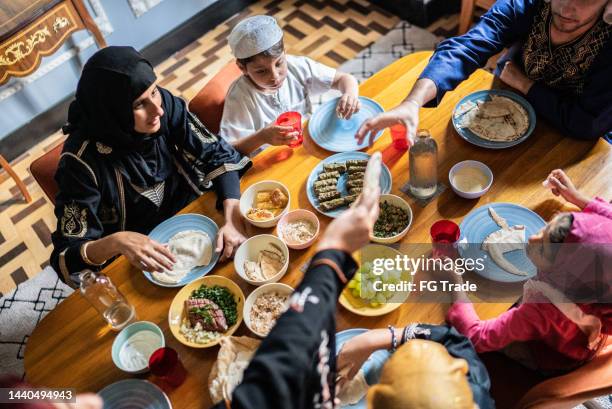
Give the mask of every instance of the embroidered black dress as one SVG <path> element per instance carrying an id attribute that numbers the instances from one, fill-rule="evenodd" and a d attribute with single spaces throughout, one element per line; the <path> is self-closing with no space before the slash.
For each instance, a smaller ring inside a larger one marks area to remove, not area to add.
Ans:
<path id="1" fill-rule="evenodd" d="M 71 105 L 67 138 L 56 175 L 59 191 L 56 200 L 55 212 L 58 222 L 57 229 L 52 236 L 54 248 L 51 257 L 51 263 L 62 279 L 69 284 L 77 283 L 78 272 L 87 268 L 100 268 L 86 263 L 81 252 L 83 243 L 120 231 L 132 231 L 146 234 L 159 223 L 173 215 L 205 191 L 213 188 L 217 191 L 218 208 L 224 199 L 240 197 L 239 175 L 250 167 L 249 159 L 242 156 L 226 142 L 209 132 L 197 118 L 187 111 L 184 101 L 174 96 L 165 89 L 159 88 L 164 114 L 161 118 L 161 130 L 153 135 L 141 135 L 133 131 L 132 102 L 153 84 L 155 76 L 149 63 L 130 47 L 108 47 L 94 55 L 86 64 L 78 88 L 75 102 Z"/>

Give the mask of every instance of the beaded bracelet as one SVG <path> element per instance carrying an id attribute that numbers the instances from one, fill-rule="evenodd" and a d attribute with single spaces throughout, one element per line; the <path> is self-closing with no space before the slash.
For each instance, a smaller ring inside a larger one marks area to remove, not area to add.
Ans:
<path id="1" fill-rule="evenodd" d="M 395 331 L 395 327 L 394 327 L 391 325 L 389 325 L 388 328 L 391 333 L 391 342 L 392 346 L 391 351 L 392 353 L 396 351 L 397 347 L 397 339 Z"/>
<path id="2" fill-rule="evenodd" d="M 409 326 L 407 325 L 403 328 L 402 335 L 400 341 L 400 345 L 403 345 L 406 341 L 407 333 Z"/>

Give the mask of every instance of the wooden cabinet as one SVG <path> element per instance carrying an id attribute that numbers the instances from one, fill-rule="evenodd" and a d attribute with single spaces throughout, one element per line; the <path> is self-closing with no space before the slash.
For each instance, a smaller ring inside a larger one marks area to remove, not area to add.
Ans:
<path id="1" fill-rule="evenodd" d="M 0 85 L 4 84 L 12 77 L 21 77 L 29 75 L 37 69 L 43 56 L 49 55 L 56 51 L 72 33 L 79 30 L 86 29 L 91 32 L 100 48 L 105 47 L 106 43 L 100 31 L 81 0 L 3 0 L 0 4 Z"/>

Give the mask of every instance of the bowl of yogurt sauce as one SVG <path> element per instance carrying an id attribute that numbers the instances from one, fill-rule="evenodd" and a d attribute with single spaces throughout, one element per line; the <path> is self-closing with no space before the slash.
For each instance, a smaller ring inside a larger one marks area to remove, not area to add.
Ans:
<path id="1" fill-rule="evenodd" d="M 491 170 L 488 166 L 481 162 L 473 160 L 465 160 L 454 165 L 449 172 L 449 181 L 454 192 L 461 197 L 469 199 L 475 199 L 485 194 L 490 188 L 493 182 L 493 174 Z"/>
<path id="2" fill-rule="evenodd" d="M 112 359 L 115 365 L 123 371 L 132 374 L 138 374 L 148 371 L 149 358 L 156 350 L 165 346 L 165 339 L 162 331 L 156 324 L 146 321 L 139 321 L 126 326 L 116 337 L 112 346 Z"/>

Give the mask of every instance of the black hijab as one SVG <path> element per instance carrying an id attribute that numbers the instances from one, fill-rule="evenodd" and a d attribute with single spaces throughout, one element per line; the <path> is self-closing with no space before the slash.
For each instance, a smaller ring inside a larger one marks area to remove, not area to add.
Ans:
<path id="1" fill-rule="evenodd" d="M 162 115 L 160 130 L 151 136 L 134 131 L 133 102 L 155 82 L 156 76 L 150 63 L 131 47 L 110 46 L 96 52 L 85 64 L 77 87 L 75 100 L 70 105 L 67 124 L 63 129 L 66 134 L 76 134 L 81 138 L 94 142 L 103 157 L 113 162 L 130 183 L 143 187 L 150 187 L 166 179 L 172 171 L 172 159 L 165 138 L 159 137 L 168 133 L 167 114 Z M 166 113 L 166 101 L 164 97 L 162 107 Z"/>

